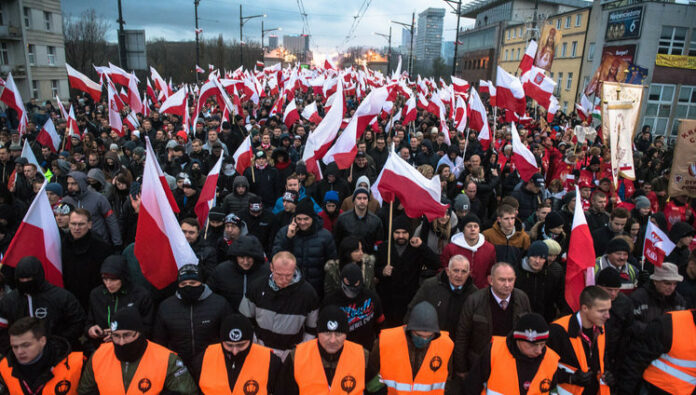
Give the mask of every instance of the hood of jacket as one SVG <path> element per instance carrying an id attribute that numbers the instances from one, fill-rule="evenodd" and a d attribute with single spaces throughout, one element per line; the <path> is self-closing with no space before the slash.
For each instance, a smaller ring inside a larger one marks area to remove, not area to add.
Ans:
<path id="1" fill-rule="evenodd" d="M 122 282 L 124 287 L 129 282 L 127 266 L 127 262 L 125 257 L 121 255 L 111 255 L 106 257 L 104 261 L 101 266 L 100 273 L 107 273 L 117 275 Z"/>
<path id="2" fill-rule="evenodd" d="M 46 283 L 44 270 L 41 261 L 37 258 L 33 256 L 27 256 L 20 259 L 15 269 L 15 279 L 26 278 L 32 278 L 37 284 L 37 288 L 42 288 Z"/>
<path id="3" fill-rule="evenodd" d="M 236 263 L 236 257 L 241 256 L 248 256 L 253 258 L 254 262 L 254 266 L 263 265 L 265 256 L 262 245 L 256 237 L 252 235 L 243 235 L 233 242 L 228 249 L 227 256 Z"/>
<path id="4" fill-rule="evenodd" d="M 106 186 L 106 181 L 105 176 L 102 170 L 98 168 L 93 168 L 88 171 L 87 176 L 87 177 L 95 180 L 100 183 L 100 187 L 102 188 Z"/>
<path id="5" fill-rule="evenodd" d="M 269 276 L 268 284 L 272 291 L 277 293 L 282 292 L 291 288 L 293 288 L 302 281 L 302 275 L 299 269 L 296 269 L 291 282 L 289 285 L 282 289 L 278 287 L 273 278 L 272 272 Z"/>
<path id="6" fill-rule="evenodd" d="M 362 183 L 366 183 L 367 185 L 367 190 L 370 191 L 371 185 L 371 184 L 368 177 L 364 175 L 358 178 L 355 185 L 357 190 L 359 184 L 360 185 Z"/>
<path id="7" fill-rule="evenodd" d="M 475 245 L 471 246 L 467 243 L 465 238 L 463 232 L 461 232 L 454 235 L 451 240 L 452 243 L 460 247 L 468 250 L 474 253 L 485 243 L 485 238 L 483 234 L 479 232 L 479 239 Z"/>
<path id="8" fill-rule="evenodd" d="M 204 288 L 204 290 L 200 296 L 199 295 L 198 301 L 202 301 L 206 299 L 211 295 L 214 293 L 212 291 L 207 284 L 203 283 L 202 285 Z M 181 296 L 178 290 L 175 293 L 177 299 L 182 300 Z"/>
<path id="9" fill-rule="evenodd" d="M 246 193 L 248 193 L 249 189 L 249 183 L 246 177 L 239 175 L 234 178 L 233 183 L 233 192 L 236 196 L 237 194 L 236 189 L 238 186 L 242 186 L 246 188 Z"/>
<path id="10" fill-rule="evenodd" d="M 88 190 L 87 174 L 83 172 L 79 171 L 73 171 L 68 173 L 68 177 L 72 177 L 77 183 L 80 190 L 75 196 L 79 201 L 84 197 Z"/>

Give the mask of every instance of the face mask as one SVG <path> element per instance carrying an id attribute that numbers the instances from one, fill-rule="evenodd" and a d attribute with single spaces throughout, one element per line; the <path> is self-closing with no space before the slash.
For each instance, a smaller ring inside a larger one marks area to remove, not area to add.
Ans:
<path id="1" fill-rule="evenodd" d="M 360 290 L 360 286 L 349 286 L 342 282 L 341 285 L 343 293 L 349 298 L 352 299 L 356 297 L 359 294 Z"/>
<path id="2" fill-rule="evenodd" d="M 227 176 L 231 176 L 235 174 L 235 168 L 232 166 L 227 165 L 224 167 L 223 174 Z"/>
<path id="3" fill-rule="evenodd" d="M 428 346 L 431 340 L 432 339 L 425 339 L 412 333 L 411 334 L 411 339 L 413 343 L 416 348 L 422 349 Z"/>
<path id="4" fill-rule="evenodd" d="M 18 291 L 22 294 L 31 294 L 35 293 L 38 289 L 38 285 L 37 281 L 32 279 L 32 280 L 25 282 L 17 281 L 16 286 Z"/>
<path id="5" fill-rule="evenodd" d="M 197 286 L 186 286 L 178 288 L 178 292 L 184 302 L 193 303 L 199 299 L 204 290 L 204 286 L 202 284 Z"/>
<path id="6" fill-rule="evenodd" d="M 118 360 L 125 362 L 134 362 L 140 358 L 144 353 L 147 346 L 147 342 L 144 336 L 140 334 L 137 339 L 127 344 L 119 345 L 114 342 L 114 349 L 115 355 Z"/>

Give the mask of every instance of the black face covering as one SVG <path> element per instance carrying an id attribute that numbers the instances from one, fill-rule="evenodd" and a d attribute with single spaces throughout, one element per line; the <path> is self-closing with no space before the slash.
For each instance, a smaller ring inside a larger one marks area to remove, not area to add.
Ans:
<path id="1" fill-rule="evenodd" d="M 137 339 L 127 344 L 123 345 L 119 345 L 114 342 L 114 351 L 117 358 L 118 359 L 123 362 L 134 362 L 140 358 L 141 358 L 145 351 L 147 346 L 147 341 L 144 336 L 140 334 Z"/>
<path id="2" fill-rule="evenodd" d="M 191 304 L 197 301 L 205 289 L 203 284 L 196 286 L 186 286 L 178 288 L 178 292 L 184 302 Z"/>
<path id="3" fill-rule="evenodd" d="M 32 280 L 24 282 L 20 281 L 17 281 L 16 286 L 18 291 L 22 294 L 32 294 L 36 292 L 38 290 L 39 284 L 36 280 L 32 279 Z"/>

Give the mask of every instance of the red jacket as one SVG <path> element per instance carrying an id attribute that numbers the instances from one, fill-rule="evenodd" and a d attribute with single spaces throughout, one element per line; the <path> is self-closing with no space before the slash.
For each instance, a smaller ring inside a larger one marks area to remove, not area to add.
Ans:
<path id="1" fill-rule="evenodd" d="M 453 236 L 450 243 L 445 246 L 440 257 L 442 268 L 446 268 L 451 257 L 455 255 L 462 255 L 468 259 L 470 263 L 470 274 L 474 283 L 479 289 L 489 286 L 487 277 L 490 273 L 490 269 L 496 262 L 496 254 L 495 247 L 490 242 L 486 241 L 484 235 L 479 233 L 479 242 L 474 246 L 469 246 L 466 242 L 463 233 L 458 233 Z"/>
<path id="2" fill-rule="evenodd" d="M 339 209 L 339 214 L 332 218 L 328 216 L 325 209 L 319 213 L 319 217 L 322 219 L 323 223 L 323 228 L 331 232 L 333 231 L 333 227 L 337 220 L 339 215 L 343 212 L 343 211 Z"/>

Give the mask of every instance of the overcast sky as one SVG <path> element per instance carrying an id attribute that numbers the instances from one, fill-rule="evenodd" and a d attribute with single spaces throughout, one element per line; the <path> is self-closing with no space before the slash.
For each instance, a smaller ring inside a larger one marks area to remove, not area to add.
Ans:
<path id="1" fill-rule="evenodd" d="M 373 35 L 373 31 L 388 34 L 390 19 L 410 24 L 411 13 L 415 11 L 417 24 L 418 13 L 430 7 L 447 9 L 443 33 L 445 41 L 455 41 L 456 17 L 444 0 L 372 0 L 359 24 L 353 37 L 346 43 L 346 38 L 354 19 L 365 0 L 303 0 L 304 7 L 308 17 L 311 40 L 311 49 L 323 58 L 325 54 L 333 55 L 339 50 L 358 45 L 377 47 L 387 46 L 386 39 Z M 272 33 L 277 35 L 306 33 L 296 0 L 257 0 L 253 1 L 201 0 L 198 10 L 199 25 L 203 30 L 203 37 L 215 39 L 221 32 L 225 39 L 239 40 L 239 5 L 242 4 L 244 16 L 267 14 L 264 20 L 264 29 L 281 27 L 282 31 Z M 194 40 L 194 9 L 193 0 L 122 0 L 123 14 L 127 29 L 146 29 L 146 39 L 165 38 L 173 41 Z M 113 22 L 107 40 L 116 41 L 117 0 L 61 0 L 65 16 L 76 16 L 88 8 L 96 9 L 98 15 Z M 261 18 L 248 20 L 244 27 L 244 39 L 259 42 L 261 34 Z M 392 45 L 397 47 L 401 41 L 401 27 L 393 24 Z M 473 20 L 462 18 L 461 25 L 473 24 Z"/>

